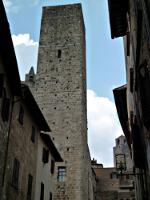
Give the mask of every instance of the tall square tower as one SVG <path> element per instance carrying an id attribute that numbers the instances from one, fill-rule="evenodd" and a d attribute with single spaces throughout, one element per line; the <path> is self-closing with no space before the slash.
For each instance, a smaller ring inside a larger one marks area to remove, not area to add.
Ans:
<path id="1" fill-rule="evenodd" d="M 85 30 L 81 5 L 79 4 L 49 7 L 43 8 L 39 48 L 38 65 L 34 93 L 37 101 L 50 126 L 52 130 L 52 137 L 64 160 L 63 164 L 54 167 L 58 175 L 54 177 L 55 187 L 55 192 L 53 195 L 53 200 L 88 200 L 89 190 L 89 180 L 90 158 L 87 142 L 87 118 L 86 95 L 86 73 L 85 38 Z"/>

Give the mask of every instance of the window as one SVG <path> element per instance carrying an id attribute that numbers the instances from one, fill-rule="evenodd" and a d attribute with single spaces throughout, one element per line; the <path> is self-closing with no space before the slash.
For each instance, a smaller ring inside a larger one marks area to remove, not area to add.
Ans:
<path id="1" fill-rule="evenodd" d="M 51 174 L 55 173 L 54 172 L 55 165 L 55 161 L 53 160 L 51 160 Z"/>
<path id="2" fill-rule="evenodd" d="M 2 102 L 2 109 L 1 114 L 3 121 L 8 121 L 9 117 L 10 103 L 10 99 L 6 98 L 4 98 Z"/>
<path id="3" fill-rule="evenodd" d="M 19 118 L 18 119 L 19 123 L 23 125 L 24 111 L 23 107 L 21 106 L 20 105 Z"/>
<path id="4" fill-rule="evenodd" d="M 41 189 L 40 200 L 44 200 L 44 185 L 45 184 L 41 183 Z"/>
<path id="5" fill-rule="evenodd" d="M 117 172 L 112 172 L 110 175 L 111 179 L 118 179 L 118 175 Z"/>
<path id="6" fill-rule="evenodd" d="M 34 144 L 35 142 L 35 127 L 32 126 L 32 129 L 31 140 Z"/>
<path id="7" fill-rule="evenodd" d="M 141 104 L 142 112 L 143 122 L 145 126 L 149 131 L 150 129 L 150 91 L 149 93 L 150 87 L 150 71 L 147 61 L 146 60 L 142 62 L 144 63 L 139 67 L 139 87 Z"/>
<path id="8" fill-rule="evenodd" d="M 28 185 L 27 196 L 27 200 L 31 200 L 32 194 L 32 186 L 33 178 L 29 173 L 28 180 Z"/>
<path id="9" fill-rule="evenodd" d="M 43 152 L 42 159 L 43 163 L 48 163 L 49 157 L 49 150 L 48 150 L 44 148 L 43 147 Z"/>
<path id="10" fill-rule="evenodd" d="M 61 50 L 58 50 L 58 58 L 61 58 L 61 52 L 62 54 Z"/>
<path id="11" fill-rule="evenodd" d="M 18 189 L 19 175 L 20 162 L 15 158 L 14 161 L 13 169 L 12 178 L 12 186 L 17 189 Z"/>
<path id="12" fill-rule="evenodd" d="M 3 90 L 4 80 L 4 74 L 0 73 L 0 97 L 2 97 Z"/>
<path id="13" fill-rule="evenodd" d="M 58 167 L 58 181 L 60 182 L 64 182 L 65 181 L 66 173 L 66 167 Z"/>
<path id="14" fill-rule="evenodd" d="M 50 191 L 50 196 L 49 200 L 52 200 L 52 193 Z"/>
<path id="15" fill-rule="evenodd" d="M 130 68 L 130 92 L 133 93 L 134 85 L 134 73 L 133 68 Z"/>

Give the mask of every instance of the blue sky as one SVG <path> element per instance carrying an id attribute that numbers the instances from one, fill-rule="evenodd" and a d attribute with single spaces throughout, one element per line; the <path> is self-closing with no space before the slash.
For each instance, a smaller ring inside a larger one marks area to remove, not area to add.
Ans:
<path id="1" fill-rule="evenodd" d="M 123 42 L 121 38 L 112 40 L 110 36 L 109 18 L 108 13 L 107 0 L 79 0 L 81 1 L 73 0 L 2 0 L 4 1 L 15 47 L 21 78 L 24 79 L 24 74 L 28 72 L 30 66 L 36 66 L 37 54 L 40 29 L 42 6 L 51 5 L 57 5 L 82 2 L 86 31 L 87 78 L 88 98 L 88 110 L 89 132 L 89 143 L 93 157 L 95 157 L 99 162 L 103 162 L 107 166 L 112 165 L 112 147 L 114 144 L 114 138 L 122 134 L 115 110 L 113 99 L 112 88 L 125 84 L 125 70 L 124 61 Z M 99 114 L 97 114 L 96 108 L 92 107 L 94 103 L 99 109 Z M 103 120 L 106 122 L 104 127 L 101 123 Z M 109 162 L 104 158 L 106 155 L 109 159 Z M 102 107 L 102 105 L 106 107 L 106 111 Z M 107 145 L 108 153 L 105 149 Z M 96 138 L 96 141 L 92 138 Z M 97 147 L 101 145 L 101 148 Z"/>

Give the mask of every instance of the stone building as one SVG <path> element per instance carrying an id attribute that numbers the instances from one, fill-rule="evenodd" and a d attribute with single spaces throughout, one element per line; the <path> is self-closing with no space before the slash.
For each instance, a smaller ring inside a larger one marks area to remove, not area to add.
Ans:
<path id="1" fill-rule="evenodd" d="M 38 154 L 37 161 L 36 182 L 35 195 L 35 200 L 41 199 L 46 200 L 52 200 L 53 198 L 54 189 L 53 180 L 54 174 L 58 174 L 57 173 L 55 166 L 56 161 L 57 162 L 61 162 L 63 161 L 52 140 L 49 133 L 41 132 L 42 133 L 38 134 L 38 151 L 37 156 Z"/>
<path id="2" fill-rule="evenodd" d="M 124 41 L 124 47 L 126 67 L 126 72 L 127 82 L 126 89 L 121 87 L 116 90 L 116 95 L 117 99 L 116 104 L 120 121 L 129 146 L 132 153 L 132 157 L 134 166 L 134 174 L 136 178 L 136 196 L 137 200 L 146 200 L 150 199 L 150 142 L 149 138 L 150 130 L 150 75 L 150 55 L 149 51 L 150 37 L 150 0 L 145 0 L 123 1 L 123 5 L 120 1 L 114 0 L 109 0 L 109 9 L 111 30 L 111 34 L 112 38 L 123 37 Z"/>
<path id="3" fill-rule="evenodd" d="M 15 96 L 20 96 L 21 93 L 20 80 L 17 63 L 10 32 L 9 26 L 6 15 L 4 7 L 2 1 L 0 1 L 0 199 L 2 199 L 2 189 L 4 188 L 5 178 L 6 164 L 8 148 L 8 145 L 10 133 L 10 127 L 12 115 L 13 103 Z"/>
<path id="4" fill-rule="evenodd" d="M 134 180 L 133 175 L 133 171 L 132 162 L 130 157 L 129 150 L 125 136 L 121 135 L 120 137 L 116 138 L 116 146 L 113 148 L 114 152 L 114 167 L 103 167 L 103 165 L 102 164 L 98 164 L 96 160 L 92 160 L 92 166 L 96 175 L 96 200 L 135 200 Z"/>
<path id="5" fill-rule="evenodd" d="M 64 162 L 56 165 L 57 175 L 54 180 L 55 184 L 55 192 L 53 196 L 53 200 L 64 199 L 78 200 L 89 199 L 94 199 L 94 196 L 92 182 L 92 174 L 89 149 L 87 142 L 87 119 L 86 96 L 86 66 L 85 43 L 85 30 L 83 16 L 81 6 L 80 4 L 73 4 L 64 6 L 44 7 L 43 10 L 39 48 L 37 74 L 35 75 L 31 69 L 29 74 L 26 77 L 26 82 L 31 88 L 42 111 L 53 131 L 52 136 L 53 140 L 61 154 Z"/>
<path id="6" fill-rule="evenodd" d="M 123 170 L 133 171 L 133 163 L 131 159 L 130 151 L 125 136 L 122 135 L 117 138 L 116 139 L 116 145 L 113 149 L 114 157 L 113 155 L 114 159 L 114 166 L 117 168 L 121 167 L 122 164 Z"/>
<path id="7" fill-rule="evenodd" d="M 38 136 L 41 130 L 46 131 L 50 131 L 50 129 L 42 114 L 29 89 L 26 85 L 22 84 L 21 88 L 22 90 L 22 96 L 15 98 L 13 107 L 11 124 L 10 125 L 10 131 L 7 156 L 4 187 L 2 200 L 5 199 L 17 200 L 34 199 L 35 192 L 36 176 L 37 157 L 38 149 Z"/>

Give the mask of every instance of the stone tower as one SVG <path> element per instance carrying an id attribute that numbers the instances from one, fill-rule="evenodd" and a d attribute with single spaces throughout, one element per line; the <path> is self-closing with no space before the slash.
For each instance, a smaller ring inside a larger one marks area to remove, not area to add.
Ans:
<path id="1" fill-rule="evenodd" d="M 122 164 L 124 168 L 123 170 L 132 170 L 133 166 L 133 164 L 131 158 L 130 152 L 125 136 L 122 135 L 117 138 L 116 139 L 116 145 L 113 149 L 114 155 L 114 164 L 117 169 L 121 163 Z"/>
<path id="2" fill-rule="evenodd" d="M 90 156 L 87 143 L 87 119 L 86 96 L 86 70 L 85 47 L 85 30 L 81 5 L 79 4 L 49 7 L 43 8 L 39 48 L 38 63 L 36 78 L 36 83 L 34 89 L 34 93 L 37 101 L 50 126 L 52 130 L 52 137 L 65 162 L 59 166 L 58 164 L 55 168 L 57 176 L 54 177 L 55 187 L 55 192 L 53 195 L 53 200 L 84 200 L 93 199 L 89 197 L 89 190 L 90 162 Z"/>

